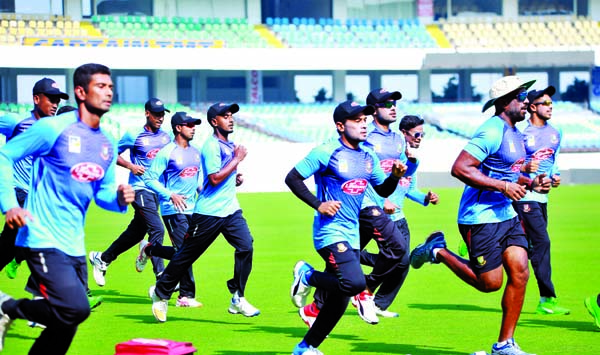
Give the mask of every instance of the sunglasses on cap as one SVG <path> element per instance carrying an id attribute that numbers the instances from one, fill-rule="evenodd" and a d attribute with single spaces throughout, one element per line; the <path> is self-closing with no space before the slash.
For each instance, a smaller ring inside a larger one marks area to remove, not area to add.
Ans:
<path id="1" fill-rule="evenodd" d="M 387 101 L 383 103 L 376 103 L 375 106 L 382 108 L 389 108 L 387 109 L 394 107 L 392 106 L 396 106 L 396 102 L 395 100 L 393 101 Z"/>
<path id="2" fill-rule="evenodd" d="M 191 122 L 187 123 L 179 124 L 181 126 L 185 126 L 189 128 L 193 128 L 197 125 L 195 123 Z"/>
<path id="3" fill-rule="evenodd" d="M 520 102 L 524 102 L 527 97 L 527 91 L 522 91 L 516 95 L 516 99 Z"/>
<path id="4" fill-rule="evenodd" d="M 405 131 L 408 135 L 416 139 L 423 138 L 424 138 L 425 134 L 425 132 L 419 132 L 411 133 L 407 131 Z"/>
<path id="5" fill-rule="evenodd" d="M 539 105 L 548 106 L 552 106 L 553 104 L 553 102 L 549 100 L 545 100 L 545 101 L 533 103 L 533 105 Z"/>

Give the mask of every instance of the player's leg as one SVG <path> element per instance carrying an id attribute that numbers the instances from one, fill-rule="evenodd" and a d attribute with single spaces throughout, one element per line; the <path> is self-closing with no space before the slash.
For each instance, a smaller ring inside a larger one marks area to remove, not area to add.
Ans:
<path id="1" fill-rule="evenodd" d="M 252 268 L 253 258 L 253 238 L 241 210 L 237 210 L 234 214 L 228 216 L 221 232 L 230 245 L 234 246 L 234 271 L 232 279 L 227 281 L 227 286 L 232 296 L 229 312 L 235 314 L 239 313 L 248 316 L 255 316 L 260 314 L 260 311 L 250 304 L 245 297 L 245 288 Z"/>
<path id="2" fill-rule="evenodd" d="M 322 272 L 314 271 L 308 281 L 310 285 L 319 288 L 324 288 L 327 292 L 327 296 L 325 302 L 314 323 L 305 336 L 303 340 L 298 346 L 310 346 L 317 348 L 324 340 L 333 329 L 346 310 L 350 297 L 364 290 L 366 285 L 359 259 L 359 251 L 351 249 L 349 244 L 345 242 L 340 242 L 326 247 L 318 251 L 326 264 L 326 271 Z"/>
<path id="3" fill-rule="evenodd" d="M 55 249 L 38 249 L 24 251 L 28 265 L 32 275 L 40 286 L 40 292 L 44 298 L 35 300 L 25 299 L 7 301 L 3 303 L 2 311 L 13 319 L 26 319 L 46 326 L 31 348 L 29 354 L 46 354 L 50 348 L 55 354 L 65 354 L 69 347 L 78 327 L 90 314 L 90 308 L 87 298 L 86 291 L 87 269 L 85 257 L 71 257 Z"/>
<path id="4" fill-rule="evenodd" d="M 173 246 L 172 250 L 179 250 L 183 245 L 185 236 L 189 227 L 191 219 L 191 215 L 181 214 L 173 214 L 175 215 L 163 216 L 163 220 L 164 222 Z M 195 281 L 193 275 L 193 267 L 189 267 L 187 273 L 184 273 L 180 281 L 179 296 L 176 305 L 183 307 L 199 307 L 203 305 L 195 299 Z M 173 256 L 163 258 L 170 260 Z"/>

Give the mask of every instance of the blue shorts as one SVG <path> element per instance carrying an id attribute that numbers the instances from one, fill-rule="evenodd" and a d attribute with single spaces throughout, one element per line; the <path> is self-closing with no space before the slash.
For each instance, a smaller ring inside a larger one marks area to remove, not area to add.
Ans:
<path id="1" fill-rule="evenodd" d="M 473 266 L 475 271 L 480 274 L 498 268 L 502 263 L 502 256 L 504 251 L 510 246 L 519 246 L 528 251 L 528 242 L 524 231 L 517 216 L 504 222 L 469 225 L 459 224 L 459 230 L 469 250 L 469 257 L 471 266 Z"/>

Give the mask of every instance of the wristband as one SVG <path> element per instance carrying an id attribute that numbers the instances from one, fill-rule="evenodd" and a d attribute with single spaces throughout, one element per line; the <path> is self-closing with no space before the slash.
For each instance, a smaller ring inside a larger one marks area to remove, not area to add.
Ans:
<path id="1" fill-rule="evenodd" d="M 508 182 L 509 181 L 504 181 L 505 185 L 504 183 L 504 193 L 507 194 L 508 194 L 509 187 Z"/>

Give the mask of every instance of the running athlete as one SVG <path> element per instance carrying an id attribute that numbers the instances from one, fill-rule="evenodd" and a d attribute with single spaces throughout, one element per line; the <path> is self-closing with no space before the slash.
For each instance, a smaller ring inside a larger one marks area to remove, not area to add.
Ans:
<path id="1" fill-rule="evenodd" d="M 414 249 L 411 254 L 411 265 L 418 269 L 426 262 L 443 263 L 463 281 L 482 292 L 493 292 L 502 288 L 504 269 L 507 274 L 507 281 L 502 299 L 502 318 L 498 340 L 492 346 L 492 355 L 528 355 L 514 341 L 514 333 L 521 312 L 529 274 L 527 253 L 528 241 L 511 203 L 524 197 L 527 190 L 546 191 L 550 188 L 550 179 L 541 174 L 532 179 L 521 176 L 520 171 L 526 155 L 521 132 L 514 125 L 524 119 L 528 103 L 526 90 L 533 84 L 535 80 L 524 83 L 516 76 L 507 76 L 496 81 L 490 91 L 490 100 L 483 106 L 483 112 L 494 105 L 496 113 L 481 126 L 457 158 L 452 168 L 452 175 L 466 184 L 460 203 L 458 215 L 459 230 L 468 248 L 469 260 L 462 259 L 447 249 L 443 232 L 433 232 L 425 242 Z"/>
<path id="2" fill-rule="evenodd" d="M 134 217 L 124 232 L 103 252 L 93 251 L 89 252 L 89 260 L 93 268 L 93 276 L 98 286 L 105 286 L 105 276 L 108 266 L 120 255 L 143 240 L 145 235 L 148 234 L 148 242 L 162 245 L 164 237 L 164 227 L 158 212 L 159 205 L 158 196 L 146 186 L 143 180 L 143 176 L 158 152 L 162 148 L 170 142 L 169 134 L 161 129 L 165 113 L 170 111 L 164 107 L 163 102 L 156 98 L 152 98 L 145 103 L 146 124 L 136 133 L 127 132 L 118 143 L 118 153 L 117 164 L 130 170 L 129 183 L 134 188 L 136 197 L 132 205 L 134 209 Z M 153 271 L 157 278 L 164 269 L 164 263 L 162 258 L 152 257 Z M 130 153 L 130 161 L 126 160 L 119 155 L 129 148 Z"/>
<path id="3" fill-rule="evenodd" d="M 69 96 L 60 90 L 57 84 L 53 79 L 47 78 L 43 78 L 35 83 L 32 91 L 33 95 L 33 102 L 34 106 L 30 116 L 18 122 L 13 120 L 11 116 L 6 116 L 0 119 L 0 133 L 4 134 L 7 142 L 28 129 L 41 118 L 55 115 L 61 99 L 68 100 Z M 6 222 L 0 236 L 0 270 L 7 266 L 6 271 L 9 278 L 13 279 L 16 277 L 17 269 L 20 264 L 20 260 L 15 260 L 15 248 L 14 244 L 18 230 L 10 228 Z M 22 207 L 27 197 L 31 175 L 31 170 L 33 162 L 33 157 L 25 157 L 25 158 L 15 162 L 14 171 L 14 188 L 19 206 Z"/>
<path id="4" fill-rule="evenodd" d="M 57 117 L 41 120 L 0 149 L 0 207 L 6 215 L 6 223 L 13 228 L 20 228 L 16 240 L 17 254 L 26 261 L 31 272 L 31 276 L 39 287 L 38 291 L 45 298 L 36 300 L 22 299 L 16 300 L 0 291 L 0 349 L 7 330 L 14 319 L 27 319 L 46 326 L 29 351 L 29 355 L 48 354 L 66 354 L 80 324 L 90 315 L 90 309 L 86 295 L 87 279 L 87 269 L 85 257 L 84 232 L 85 213 L 93 199 L 99 207 L 112 211 L 125 212 L 135 196 L 131 185 L 115 186 L 116 144 L 100 125 L 100 119 L 110 108 L 113 96 L 113 87 L 109 68 L 99 64 L 85 64 L 75 70 L 73 80 L 78 110 Z M 33 156 L 32 180 L 24 209 L 20 207 L 12 188 L 14 162 L 28 156 Z"/>
<path id="5" fill-rule="evenodd" d="M 253 250 L 253 239 L 237 199 L 235 188 L 243 183 L 242 174 L 238 173 L 237 168 L 247 155 L 245 146 L 235 144 L 229 140 L 229 135 L 233 133 L 234 123 L 233 115 L 239 111 L 239 106 L 235 104 L 216 103 L 208 108 L 207 118 L 213 129 L 213 135 L 207 139 L 201 150 L 201 156 L 203 179 L 203 187 L 199 195 L 185 239 L 181 248 L 173 257 L 164 272 L 158 280 L 150 295 L 153 301 L 152 310 L 155 317 L 159 322 L 165 322 L 167 318 L 167 310 L 168 302 L 177 284 L 193 264 L 221 234 L 235 250 L 233 278 L 227 281 L 227 287 L 232 296 L 228 312 L 232 314 L 241 314 L 247 317 L 259 316 L 260 311 L 248 302 L 245 297 L 246 285 L 252 268 Z"/>
<path id="6" fill-rule="evenodd" d="M 367 139 L 367 115 L 373 114 L 375 110 L 372 105 L 363 106 L 349 100 L 338 105 L 332 114 L 340 139 L 331 140 L 315 148 L 289 172 L 285 180 L 287 185 L 297 197 L 316 210 L 313 225 L 313 236 L 315 248 L 326 264 L 324 272 L 317 271 L 305 261 L 299 261 L 294 268 L 294 279 L 291 289 L 292 303 L 299 308 L 303 307 L 312 286 L 327 292 L 323 298 L 324 302 L 312 326 L 302 340 L 293 350 L 294 355 L 323 354 L 317 349 L 339 321 L 347 307 L 350 298 L 365 290 L 366 282 L 360 263 L 359 215 L 367 186 L 371 184 L 376 192 L 382 196 L 389 196 L 397 186 L 399 179 L 406 171 L 406 166 L 396 159 L 390 168 L 392 173 L 387 178 L 375 153 L 361 144 Z M 303 181 L 314 175 L 317 188 L 317 197 L 310 192 Z"/>
<path id="7" fill-rule="evenodd" d="M 421 192 L 418 188 L 416 171 L 420 162 L 417 158 L 415 150 L 419 148 L 425 133 L 423 129 L 424 120 L 418 116 L 406 115 L 400 121 L 399 127 L 406 141 L 406 157 L 411 168 L 400 180 L 400 184 L 393 193 L 384 201 L 383 211 L 388 214 L 405 240 L 403 245 L 410 246 L 410 231 L 403 210 L 404 200 L 408 198 L 424 206 L 437 204 L 440 198 L 434 191 Z M 387 310 L 394 300 L 403 284 L 409 271 L 409 254 L 407 253 L 401 264 L 392 274 L 381 286 L 377 292 L 374 299 L 377 314 L 384 317 L 399 317 L 398 313 Z M 377 262 L 378 254 L 373 254 L 363 249 L 361 253 L 361 264 L 372 266 Z"/>
<path id="8" fill-rule="evenodd" d="M 530 191 L 521 200 L 513 202 L 513 206 L 518 214 L 528 239 L 530 247 L 529 256 L 539 290 L 540 300 L 536 309 L 536 314 L 557 315 L 564 315 L 569 314 L 570 310 L 559 305 L 555 289 L 551 277 L 550 239 L 547 228 L 548 224 L 548 215 L 547 211 L 548 195 Z M 549 123 L 552 115 L 552 96 L 557 91 L 552 85 L 543 90 L 533 90 L 528 93 L 529 104 L 527 109 L 530 115 L 527 127 L 523 131 L 525 147 L 527 154 L 526 162 L 521 170 L 527 177 L 532 178 L 537 174 L 544 173 L 552 179 L 552 187 L 557 188 L 560 184 L 560 174 L 557 164 L 557 157 L 560 150 L 562 131 Z"/>
<path id="9" fill-rule="evenodd" d="M 153 161 L 150 167 L 143 176 L 144 183 L 159 196 L 161 214 L 171 240 L 173 247 L 142 241 L 140 252 L 136 260 L 136 269 L 139 273 L 144 269 L 149 256 L 155 256 L 165 259 L 171 260 L 176 251 L 181 248 L 191 219 L 197 197 L 198 180 L 201 172 L 200 159 L 200 152 L 189 143 L 195 135 L 196 126 L 200 124 L 202 120 L 191 117 L 185 112 L 176 112 L 170 120 L 174 135 L 174 140 L 160 150 Z M 191 266 L 182 276 L 180 283 L 179 296 L 176 302 L 176 307 L 199 307 L 203 305 L 195 299 L 195 283 Z"/>

